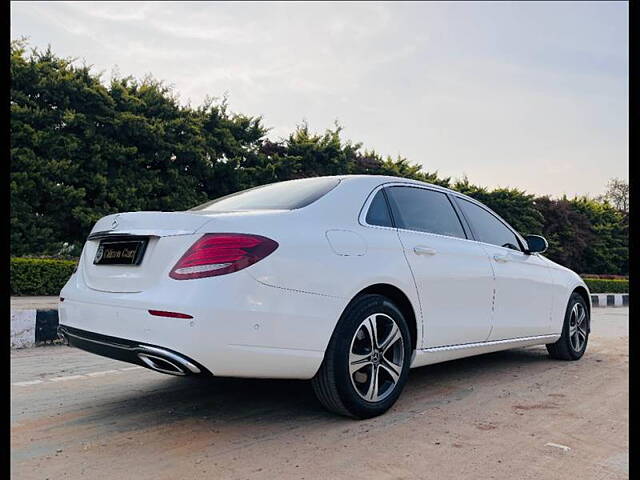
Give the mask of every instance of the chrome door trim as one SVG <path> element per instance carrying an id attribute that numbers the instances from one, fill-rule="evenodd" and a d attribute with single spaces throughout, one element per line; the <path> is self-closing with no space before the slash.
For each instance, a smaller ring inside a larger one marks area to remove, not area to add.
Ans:
<path id="1" fill-rule="evenodd" d="M 516 344 L 535 340 L 556 339 L 559 334 L 547 334 L 544 335 L 520 337 L 498 340 L 460 344 L 433 347 L 420 350 L 423 352 L 433 353 L 438 352 L 482 347 L 512 343 Z"/>

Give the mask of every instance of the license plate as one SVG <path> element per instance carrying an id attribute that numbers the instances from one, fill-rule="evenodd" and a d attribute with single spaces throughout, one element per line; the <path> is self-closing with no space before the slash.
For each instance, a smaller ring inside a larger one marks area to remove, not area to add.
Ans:
<path id="1" fill-rule="evenodd" d="M 99 245 L 93 263 L 96 265 L 139 265 L 142 259 L 147 243 L 147 239 L 142 240 L 102 240 Z"/>

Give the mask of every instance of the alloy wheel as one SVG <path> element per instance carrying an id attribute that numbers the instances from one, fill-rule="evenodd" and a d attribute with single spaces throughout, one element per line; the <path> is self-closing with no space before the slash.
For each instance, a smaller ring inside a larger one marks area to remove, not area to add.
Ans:
<path id="1" fill-rule="evenodd" d="M 587 332 L 586 311 L 584 307 L 581 303 L 576 303 L 573 307 L 570 315 L 569 324 L 569 337 L 572 348 L 576 352 L 581 352 L 587 337 Z"/>
<path id="2" fill-rule="evenodd" d="M 400 329 L 394 320 L 389 315 L 382 313 L 375 313 L 364 319 L 356 330 L 352 340 L 349 352 L 349 376 L 353 386 L 360 397 L 369 402 L 377 402 L 382 400 L 392 393 L 398 383 L 404 364 L 404 341 Z"/>

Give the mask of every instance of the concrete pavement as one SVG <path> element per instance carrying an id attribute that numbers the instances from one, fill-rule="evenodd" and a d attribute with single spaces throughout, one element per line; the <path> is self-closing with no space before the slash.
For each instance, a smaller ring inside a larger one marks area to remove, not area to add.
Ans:
<path id="1" fill-rule="evenodd" d="M 10 307 L 12 311 L 17 310 L 42 309 L 57 309 L 59 298 L 58 296 L 12 296 L 10 300 Z"/>

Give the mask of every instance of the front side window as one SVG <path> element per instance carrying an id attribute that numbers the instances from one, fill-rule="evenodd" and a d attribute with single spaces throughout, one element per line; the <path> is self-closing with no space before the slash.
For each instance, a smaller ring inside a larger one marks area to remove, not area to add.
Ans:
<path id="1" fill-rule="evenodd" d="M 417 187 L 389 187 L 387 191 L 394 219 L 398 228 L 461 238 L 467 238 L 458 217 L 447 195 L 441 192 Z"/>
<path id="2" fill-rule="evenodd" d="M 255 210 L 291 210 L 305 207 L 325 195 L 339 184 L 339 179 L 328 177 L 318 177 L 286 181 L 265 185 L 242 191 L 216 199 L 193 208 L 189 211 L 210 211 L 221 212 Z"/>
<path id="3" fill-rule="evenodd" d="M 508 227 L 492 214 L 483 208 L 467 200 L 459 198 L 458 203 L 464 215 L 469 222 L 477 239 L 482 242 L 516 250 L 521 251 L 517 237 Z"/>

